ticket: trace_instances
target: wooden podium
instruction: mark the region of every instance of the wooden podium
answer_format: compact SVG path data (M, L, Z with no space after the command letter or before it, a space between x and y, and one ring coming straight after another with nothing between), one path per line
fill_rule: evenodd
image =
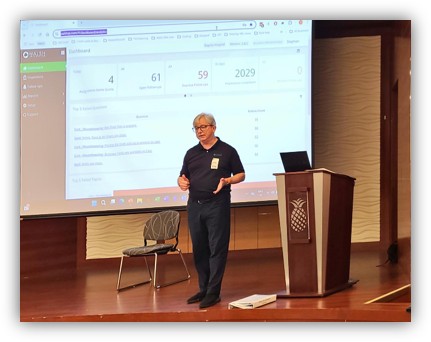
M324 170L315 169L302 172L279 173L275 174L277 187L283 258L285 274L286 290L277 294L278 298L289 297L322 297L350 287L358 281L349 279L350 263L351 237L354 178Z

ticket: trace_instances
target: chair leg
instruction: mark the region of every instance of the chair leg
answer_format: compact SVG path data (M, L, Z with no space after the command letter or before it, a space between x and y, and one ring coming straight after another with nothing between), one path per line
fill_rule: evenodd
M181 250L177 248L176 251L180 257L186 272L186 276L183 278L173 281L162 284L157 284L156 279L156 271L154 273L154 281L153 286L158 289L162 287L163 287L174 284L190 279L191 276L188 269L183 256ZM156 256L155 263L155 267L154 265L155 271L156 269L157 257Z
M122 271L125 254L121 258L120 265L117 282L117 292L121 291L122 290L134 287L145 284L150 283L152 279L150 269L147 262L146 258L144 258L148 272L149 272L150 279L142 282L136 283L126 286L122 288L120 286Z
M119 274L118 272L117 287L117 292L120 288L120 284L122 271L123 261L124 255L122 255L120 263Z
M125 254L121 258L120 265L117 282L117 291L118 291L144 284L151 282L153 283L153 287L157 289L170 285L184 281L190 279L191 276L188 269L181 251L178 247L175 251L176 251L180 257L186 273L185 277L180 279L162 284L157 284L157 272L158 254L156 253L153 254L154 258L154 270L152 275L152 273L147 260L147 256L144 256L144 258L149 276L149 280L143 282L137 283L121 288L120 285L124 260Z
M153 279L153 276L151 272L150 268L148 264L147 259L145 256L144 258L146 265L146 267L148 272L150 281Z
M157 283L156 278L157 280L157 265L158 255L156 252L154 255L154 274L153 285L156 289L157 288L156 283Z
M191 276L189 272L188 268L186 264L182 253L180 249L176 248L178 249L176 249L180 256L186 272L187 276L186 280L187 279L190 279Z

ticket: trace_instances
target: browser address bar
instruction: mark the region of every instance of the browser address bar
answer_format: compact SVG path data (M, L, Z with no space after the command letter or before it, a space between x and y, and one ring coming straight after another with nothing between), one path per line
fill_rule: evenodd
M122 26L118 27L107 27L79 29L59 29L54 31L53 34L54 38L61 38L85 36L104 36L127 35L152 34L174 33L197 32L235 30L254 29L256 26L256 22L252 20L247 21L230 21L208 22L185 23L179 24L174 23L159 25Z

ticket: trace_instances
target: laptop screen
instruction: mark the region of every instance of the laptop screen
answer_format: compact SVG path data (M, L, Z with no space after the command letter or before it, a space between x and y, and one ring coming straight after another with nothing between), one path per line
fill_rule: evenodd
M311 167L307 152L308 151L298 151L294 152L281 152L280 154L284 168L285 172L293 172L304 171L310 169L311 169Z

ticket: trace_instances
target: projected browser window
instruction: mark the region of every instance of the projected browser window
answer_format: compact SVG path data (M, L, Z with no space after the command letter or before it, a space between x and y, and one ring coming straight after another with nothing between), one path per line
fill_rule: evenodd
M191 129L193 118L201 112L213 113L217 122L216 136L237 148L246 170L246 182L233 186L232 199L234 203L240 203L276 200L274 173L283 171L279 152L305 150L311 153L311 20L152 21L49 20L21 22L21 215L35 215L185 206L188 194L181 191L176 183L185 152L198 142Z

